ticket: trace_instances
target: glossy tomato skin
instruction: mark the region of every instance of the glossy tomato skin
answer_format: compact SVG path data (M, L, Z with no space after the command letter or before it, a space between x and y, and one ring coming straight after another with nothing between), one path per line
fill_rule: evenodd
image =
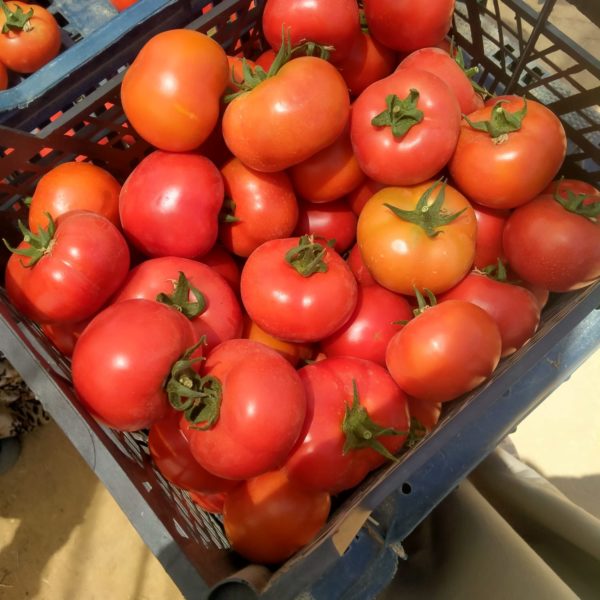
M130 254L127 244L119 230L105 217L86 211L72 211L58 219L51 249L31 268L25 266L29 259L15 254L10 256L6 270L6 291L13 304L27 316L39 323L78 323L95 315L124 281L129 269ZM20 250L29 246L25 241L19 245Z
M501 336L495 321L484 309L463 300L448 300L426 310L407 324L389 343L386 354L386 363L389 372L399 386L408 394L422 401L435 402L450 401L480 385L494 372L501 355Z
M117 11L121 12L126 9L130 6L137 2L137 0L110 0L111 4L114 6Z
M10 1L5 4L12 13L19 7L25 14L33 9L33 14L28 21L28 25L21 31L10 30L6 33L0 33L0 61L9 69L16 72L26 74L35 72L47 63L57 55L61 46L60 29L52 14L42 6L14 1ZM3 10L0 14L0 30L5 26L6 16Z
M349 194L347 195L346 200L357 216L359 216L366 202L377 192L386 187L386 185L368 178L363 181L363 183L356 188Z
M526 203L542 192L555 176L562 164L566 151L566 136L561 122L548 108L532 100L527 100L527 111L520 130L507 134L505 141L497 142L486 132L473 129L467 122L463 121L457 146L449 166L451 176L457 187L471 200L491 208L514 208ZM517 97L508 97L503 107L506 111L514 113L523 109L524 99ZM473 122L490 120L492 106L487 106L467 116Z
M205 353L223 341L241 336L243 323L241 308L233 291L223 277L210 267L200 262L188 259L175 257L162 257L145 261L130 271L123 285L112 301L116 302L136 298L155 300L160 293L172 294L180 273L184 273L191 285L197 288L203 295L206 305L205 311L190 320L194 328L197 342L202 336L206 336ZM188 301L197 302L195 296L190 292Z
M437 425L441 415L442 407L441 403L428 402L419 400L412 397L408 396L408 404L410 416L418 420L421 425L425 428L426 433L431 432Z
M504 247L509 263L518 276L531 283L542 287L552 292L564 292L581 288L589 285L600 278L600 227L598 223L579 215L567 211L550 195L543 194L513 212L506 225L503 239Z
M271 66L274 61L276 56L276 52L272 49L267 49L256 59L255 64L261 67L266 72L268 72Z
M202 262L220 274L227 282L238 297L239 294L241 271L239 266L231 254L224 249L220 244L216 244L210 251L202 256L201 261Z
M229 72L226 54L218 42L203 34L192 30L174 29L157 34L146 43L126 72L121 89L121 99L128 121L143 138L154 146L167 151L184 152L196 149L207 139L218 121L220 100L229 80Z
M259 343L248 340L237 339L226 341L218 346L210 353L202 367L202 374L217 377L222 386L222 398L219 417L213 428L206 430L193 430L183 416L180 425L188 437L193 457L208 471L220 477L239 480L257 476L262 473L279 468L284 462L299 436L306 412L305 392L298 374L288 361L275 351Z
M189 492L190 499L200 508L204 511L214 514L222 514L224 510L224 505L227 494L226 492L219 492L214 494L210 494L197 492Z
M311 342L320 340L340 328L350 317L356 305L357 297L357 283L348 266L335 250L326 248L323 260L327 268L327 272L318 272L303 278L285 259L286 253L298 246L299 238L288 238L268 242L259 247L248 259L242 271L241 284L242 301L249 315L262 329L283 340L295 342ZM269 273L269 278L265 280L264 273Z
M259 476L243 483L237 488L227 495L224 504L224 525L226 534L234 550L252 562L262 564L272 564L282 562L311 541L325 524L330 510L330 497L328 493L308 491L290 481L283 471L274 471Z
M450 214L464 211L458 218L439 229L440 233L434 237L429 237L423 228L398 217L384 204L389 204L403 210L414 210L419 199L434 182L427 182L416 186L385 188L377 193L367 202L360 215L357 230L357 239L363 260L370 273L379 284L398 293L413 295L415 286L421 290L426 288L438 294L457 284L471 269L475 252L476 221L473 209L467 199L450 185L445 187L443 208ZM429 205L435 200L440 186L431 195Z
M306 419L299 443L286 463L285 469L290 479L308 489L337 493L355 486L372 470L386 462L384 456L370 448L354 448L344 454L345 435L341 428L347 406L351 406L353 399L353 382L356 382L360 403L367 411L372 421L383 427L391 427L400 432L408 432L409 420L406 396L383 367L372 362L350 357L329 358L302 368L299 372L307 392L308 409ZM392 453L400 450L407 435L390 435L376 438Z
M437 301L442 302L452 299L470 302L480 307L493 317L499 329L502 340L502 357L508 356L523 346L533 335L539 326L540 318L540 307L534 294L525 288L517 285L492 279L482 274L470 273L457 285L439 297Z
M454 94L443 81L434 75L422 70L408 68L399 70L389 76L370 85L354 103L351 118L351 138L356 157L361 168L369 178L390 185L415 185L435 176L449 161L455 149L460 129L460 107ZM412 90L418 90L417 108L423 112L423 120L412 126L402 137L394 137L391 126L374 126L371 121L386 109L386 97L393 94L402 100L408 97Z
M506 262L502 243L503 231L507 220L510 215L510 210L494 209L472 203L477 221L477 233L474 266L479 269L483 269L491 265L497 265L498 260Z
M234 208L231 214L238 220L234 222L221 222L218 234L223 245L238 256L247 257L260 245L269 240L288 237L294 231L298 218L298 204L290 179L285 172L263 173L247 168L238 158L233 158L220 170L224 181L226 197L232 201Z
M377 285L377 283L367 268L362 258L358 244L355 244L350 251L346 260L356 279L360 286L364 286Z
M425 3L420 3L417 11L413 2L409 0L364 0L364 8L367 21L371 34L383 44L388 47L403 52L410 52L423 47L434 46L443 39L450 29L455 0L429 0Z
M359 288L357 307L346 325L327 338L321 341L320 348L328 357L343 356L351 356L372 361L385 367L385 355L387 346L390 340L398 331L401 326L397 322L410 320L413 315L411 307L406 299L376 284Z
M299 57L285 64L276 75L259 84L255 89L236 98L226 107L222 123L224 139L231 152L250 168L265 172L278 172L307 159L312 155L332 144L342 132L347 122L350 108L349 94L342 76L331 64L317 57Z
M178 311L156 302L142 299L134 299L111 305L96 316L81 335L75 347L72 363L73 384L80 400L96 419L113 428L123 431L134 431L147 428L166 416L169 408L164 383L173 365L194 344L195 336L191 323Z
M74 210L88 210L102 215L111 221L115 226L120 227L119 212L119 196L121 185L109 172L91 163L77 162L69 162L61 164L47 172L39 181L35 189L29 209L29 227L32 231L36 232L40 226L46 227L48 223L46 212L55 220L61 215Z
M562 197L566 199L569 191L577 195L582 194L589 196L600 196L600 190L588 183L580 180L570 179L561 179L556 181L551 182L543 192L545 194L553 194L557 193Z
M155 151L139 163L126 180L120 194L120 217L123 229L131 243L144 254L151 257L170 256L197 258L208 252L215 243L218 233L218 216L223 202L224 192L223 181L219 171L213 163L204 157L193 153L175 153Z

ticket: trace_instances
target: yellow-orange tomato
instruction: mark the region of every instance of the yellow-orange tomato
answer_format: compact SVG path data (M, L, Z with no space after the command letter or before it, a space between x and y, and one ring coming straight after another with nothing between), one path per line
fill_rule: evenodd
M357 240L363 260L369 271L378 283L393 291L404 294L414 294L414 288L430 290L435 293L440 293L450 288L460 281L471 268L475 254L476 222L474 211L469 202L462 194L450 186L429 181L412 187L389 187L377 192L367 203L360 214L357 231ZM410 212L409 221L397 215L394 210ZM419 213L421 224L413 223ZM458 217L450 218L459 212Z
M61 215L74 210L87 210L100 214L108 219L119 228L119 195L121 187L118 181L107 171L90 163L78 162L68 162L59 165L44 175L38 183L32 198L29 210L29 228L34 232L41 226L45 228L48 224L47 212L55 220Z
M192 30L176 29L157 34L147 42L125 74L121 90L121 99L128 121L146 141L163 150L178 152L194 150L202 144L210 134L218 121L220 100L229 80L229 68L226 54L220 45L210 37Z

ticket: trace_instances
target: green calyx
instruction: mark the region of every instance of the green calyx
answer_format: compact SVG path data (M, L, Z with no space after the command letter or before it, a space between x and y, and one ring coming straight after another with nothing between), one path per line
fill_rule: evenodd
M591 202L585 203L592 197L585 194L576 194L568 189L566 198L564 198L557 192L555 193L554 198L564 209L570 212L584 217L595 222L600 214L600 201Z
M2 28L1 34L8 33L11 31L17 32L22 31L28 31L33 28L29 22L34 13L33 7L25 14L20 6L14 7L16 8L12 12L4 1L0 0L0 6L5 16L6 20Z
M479 73L479 68L476 66L470 67L466 67L463 53L461 48L455 45L454 38L451 39L451 56L454 56L455 61L466 75L470 82L475 92L481 96L484 99L493 97L493 94L473 80L473 77ZM456 50L456 54L454 54L455 48Z
M382 436L399 435L406 435L408 432L402 432L392 428L386 428L379 425L371 420L366 409L360 404L357 385L355 380L353 380L353 401L351 406L346 405L344 418L342 424L342 430L346 438L343 449L344 455L353 450L366 448L370 448L378 452L386 458L393 461L397 460L377 438Z
M410 417L410 428L406 443L406 448L411 448L413 447L424 438L427 433L427 430L423 424L415 417Z
M222 398L222 385L218 378L210 375L202 377L193 369L192 364L204 358L190 358L199 345L205 343L204 335L198 343L186 351L182 358L173 365L170 377L166 383L166 390L169 402L174 409L183 413L185 417L192 425L192 429L205 430L212 428L218 420Z
M21 260L22 267L31 268L42 258L51 252L54 243L54 239L56 228L54 221L49 213L45 213L48 219L48 225L46 229L39 227L37 235L30 231L19 219L18 226L23 236L23 241L29 244L29 248L12 248L5 238L3 242L10 252L29 258L29 262L26 264Z
M420 290L415 286L413 287L418 306L413 311L414 316L417 317L428 309L436 305L437 305L437 300L433 292L425 287L423 291L427 294L427 296L429 303L427 301Z
M406 98L400 99L396 94L391 94L386 97L386 110L374 117L371 122L372 125L378 127L391 127L392 133L395 138L399 138L403 136L415 125L421 122L424 117L424 113L416 107L419 97L419 92L415 89L411 89L409 94Z
M496 264L489 265L477 272L491 279L504 283L508 283L507 277L507 273L506 268L502 260L498 258Z
M451 223L461 215L467 209L465 208L455 213L448 213L443 206L445 197L446 181L439 180L426 190L417 203L415 209L411 211L402 209L387 203L385 204L397 217L420 227L424 230L428 237L434 238L441 232L440 228L446 226ZM439 185L439 189L436 198L431 204L430 199L434 191Z
M189 319L193 319L203 313L206 309L206 301L204 295L196 287L192 286L184 273L180 271L178 281L173 283L174 290L172 294L160 293L155 297L157 301L174 308L180 312ZM196 301L189 301L190 291Z
M494 143L499 144L505 142L508 138L508 134L517 131L521 129L523 120L527 113L527 99L523 98L524 103L522 109L513 113L506 111L502 106L508 101L504 100L499 100L493 107L490 120L474 122L470 120L467 116L462 115L466 122L474 129L488 133Z
M314 237L310 235L305 235L300 238L298 245L290 249L285 255L285 261L299 273L302 277L309 277L316 273L323 273L328 271L328 266L323 260L327 251L326 247L321 244L314 241Z
M235 216L236 205L234 201L230 198L225 198L220 212L219 217L220 222L225 223L234 223L241 222L239 218Z

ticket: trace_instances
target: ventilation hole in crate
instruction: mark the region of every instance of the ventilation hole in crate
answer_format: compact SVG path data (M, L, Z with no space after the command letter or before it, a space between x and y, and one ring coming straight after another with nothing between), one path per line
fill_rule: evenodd
M178 534L182 537L186 539L190 539L187 533L181 526L177 520L173 518L172 521Z
M153 487L150 482L144 481L142 484L145 489L148 493L152 491Z
M410 483L408 482L404 482L401 487L401 490L402 494L406 495L410 495L412 492L412 487Z
M62 29L69 25L69 20L61 13L57 11L53 11L52 13L54 17L61 29Z
M521 79L521 83L525 85L530 85L533 81L537 81L544 77L545 73L540 67L534 66L533 68L527 69Z

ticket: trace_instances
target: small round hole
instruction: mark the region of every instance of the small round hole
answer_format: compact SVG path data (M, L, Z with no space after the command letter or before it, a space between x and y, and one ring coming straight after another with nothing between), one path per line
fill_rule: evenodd
M410 483L406 482L402 484L401 488L401 492L406 495L407 495L411 494L412 490L412 487Z

